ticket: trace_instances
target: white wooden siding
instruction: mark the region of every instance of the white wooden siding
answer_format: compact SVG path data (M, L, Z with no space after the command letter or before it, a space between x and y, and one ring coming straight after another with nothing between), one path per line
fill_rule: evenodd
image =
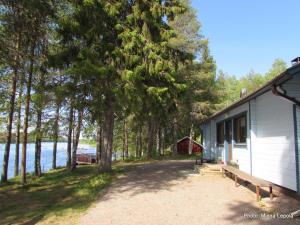
M252 122L253 125L251 134L252 140L252 172L253 176L259 177L274 183L291 189L296 191L296 177L295 154L294 128L293 117L293 104L285 99L273 95L270 91L256 98L255 106L255 110L251 115L251 119L255 122Z
M250 114L249 112L250 118L249 128L250 130L250 146L249 144L250 152L250 163L251 165L250 170L250 174L253 175L252 162L253 147L255 144L256 139L257 123L256 116L257 112L256 103L256 99L252 99L251 101L250 99Z
M297 138L298 155L296 156L298 159L298 164L300 163L300 108L298 105L296 108L296 123L297 135L296 139ZM296 181L298 182L298 192L300 192L300 180ZM300 165L297 166L298 170L298 174L300 174ZM299 177L298 178L299 180Z

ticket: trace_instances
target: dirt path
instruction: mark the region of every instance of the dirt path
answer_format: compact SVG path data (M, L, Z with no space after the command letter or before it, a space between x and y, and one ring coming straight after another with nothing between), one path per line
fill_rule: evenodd
M104 196L84 215L80 219L79 224L88 225L167 225L202 225L243 224L299 224L299 219L255 219L245 218L244 214L252 217L258 215L262 212L260 206L255 201L255 194L250 190L244 186L234 187L233 181L228 178L223 178L219 175L201 176L193 172L193 162L189 161L165 161L163 162L147 164L139 166L121 177L115 181ZM300 209L299 202L287 198L286 204L293 204L294 209L298 207ZM284 212L284 209L278 212Z

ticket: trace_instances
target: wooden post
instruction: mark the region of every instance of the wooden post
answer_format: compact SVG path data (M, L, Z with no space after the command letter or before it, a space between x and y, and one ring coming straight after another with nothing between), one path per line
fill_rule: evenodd
M270 200L273 200L273 197L272 186L269 186L270 198Z
M238 186L237 183L237 175L235 173L235 186L237 187Z
M257 203L260 199L260 192L259 194L260 190L259 192L259 186L256 186L256 197Z

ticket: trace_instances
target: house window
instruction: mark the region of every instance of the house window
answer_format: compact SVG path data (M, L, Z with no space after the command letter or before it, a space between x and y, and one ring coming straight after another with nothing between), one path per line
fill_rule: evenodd
M219 145L223 145L224 143L224 122L221 122L217 124L217 144Z
M246 116L245 114L243 115L238 117L234 119L234 139L236 144L246 144L247 132L246 120Z
M231 120L227 120L225 123L225 138L228 144L231 144L232 142L232 136L233 138L232 131L232 120L230 119Z

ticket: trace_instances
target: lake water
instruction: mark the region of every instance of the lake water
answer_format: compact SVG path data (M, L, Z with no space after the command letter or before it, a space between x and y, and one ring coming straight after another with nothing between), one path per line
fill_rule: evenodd
M53 147L53 143L49 142L42 143L41 158L41 167L43 172L50 170L52 167L52 159ZM57 158L56 162L57 166L66 166L67 154L67 143L58 143L57 148ZM26 166L27 172L34 172L34 164L35 144L31 143L27 145L27 162ZM15 148L15 144L12 144L11 147L9 160L8 175L9 178L13 177L14 173L14 168ZM78 149L78 153L95 153L96 151L95 147L91 146L87 144L79 144ZM0 144L0 173L2 173L2 169L3 159L5 144ZM20 147L20 161L19 159L20 164L19 168L21 168L21 144Z

